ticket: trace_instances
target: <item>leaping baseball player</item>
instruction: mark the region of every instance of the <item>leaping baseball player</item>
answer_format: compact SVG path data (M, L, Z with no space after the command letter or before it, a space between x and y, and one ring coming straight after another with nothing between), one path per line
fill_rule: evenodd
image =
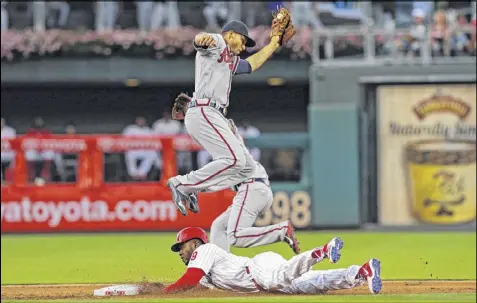
M164 289L165 293L174 293L188 290L200 284L208 288L216 288L229 291L251 293L263 291L268 292L277 292L291 294L314 294L321 293L331 290L348 289L368 283L369 291L374 294L379 293L382 287L382 282L380 276L380 262L376 259L371 259L362 266L352 265L347 268L327 270L311 270L312 266L326 259L335 264L340 258L343 241L337 236L324 245L299 254L288 260L273 252L267 252L259 254L252 258L242 257L229 253L208 241L205 231L196 227L189 227L182 230L177 234L176 243L172 245L171 250L178 253L187 268L186 273L173 284Z
M172 112L173 119L184 120L187 131L194 140L211 154L213 161L199 169L184 175L180 175L170 178L167 183L171 191L174 202L181 213L187 215L187 208L196 214L199 210L196 193L220 184L225 188L231 187L252 177L256 164L247 151L242 148L239 141L232 132L225 117L229 103L229 95L233 76L239 74L249 74L260 68L278 48L292 38L296 32L292 23L290 15L286 9L282 8L274 16L270 36L269 44L243 61L238 55L248 47L253 47L257 43L249 36L247 26L239 21L231 21L223 27L221 34L200 33L195 36L193 44L197 51L195 62L195 91L190 101L183 99L176 99Z

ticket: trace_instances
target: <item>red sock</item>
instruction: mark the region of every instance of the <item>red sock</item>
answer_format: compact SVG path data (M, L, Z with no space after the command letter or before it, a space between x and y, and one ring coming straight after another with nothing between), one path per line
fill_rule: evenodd
M322 258L324 252L323 251L320 247L319 249L314 250L312 253L312 258L314 258L318 259Z

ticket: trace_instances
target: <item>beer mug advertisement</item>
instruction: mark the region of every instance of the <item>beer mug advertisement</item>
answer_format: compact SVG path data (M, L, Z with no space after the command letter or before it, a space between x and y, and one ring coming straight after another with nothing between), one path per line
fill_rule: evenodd
M378 129L378 204L380 223L394 225L425 223L436 224L461 224L475 221L476 215L476 84L437 84L435 85L392 85L380 86L377 91Z

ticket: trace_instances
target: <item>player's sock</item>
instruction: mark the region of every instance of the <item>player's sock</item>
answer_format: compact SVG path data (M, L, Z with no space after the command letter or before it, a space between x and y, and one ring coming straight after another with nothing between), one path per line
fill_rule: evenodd
M366 262L366 264L362 266L359 268L358 273L356 276L356 279L361 280L366 280L368 275L368 270L364 266L368 264Z
M312 251L312 255L311 253L312 258L316 259L321 260L326 256L323 246Z

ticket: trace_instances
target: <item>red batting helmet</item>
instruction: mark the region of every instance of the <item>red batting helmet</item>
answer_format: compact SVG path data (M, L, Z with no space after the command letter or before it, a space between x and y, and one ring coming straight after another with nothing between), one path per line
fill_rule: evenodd
M176 242L175 244L171 246L171 250L174 252L179 252L180 248L181 245L186 242L192 239L198 239L202 240L203 244L208 243L208 240L206 232L202 229L198 227L188 227L179 231L177 235Z

